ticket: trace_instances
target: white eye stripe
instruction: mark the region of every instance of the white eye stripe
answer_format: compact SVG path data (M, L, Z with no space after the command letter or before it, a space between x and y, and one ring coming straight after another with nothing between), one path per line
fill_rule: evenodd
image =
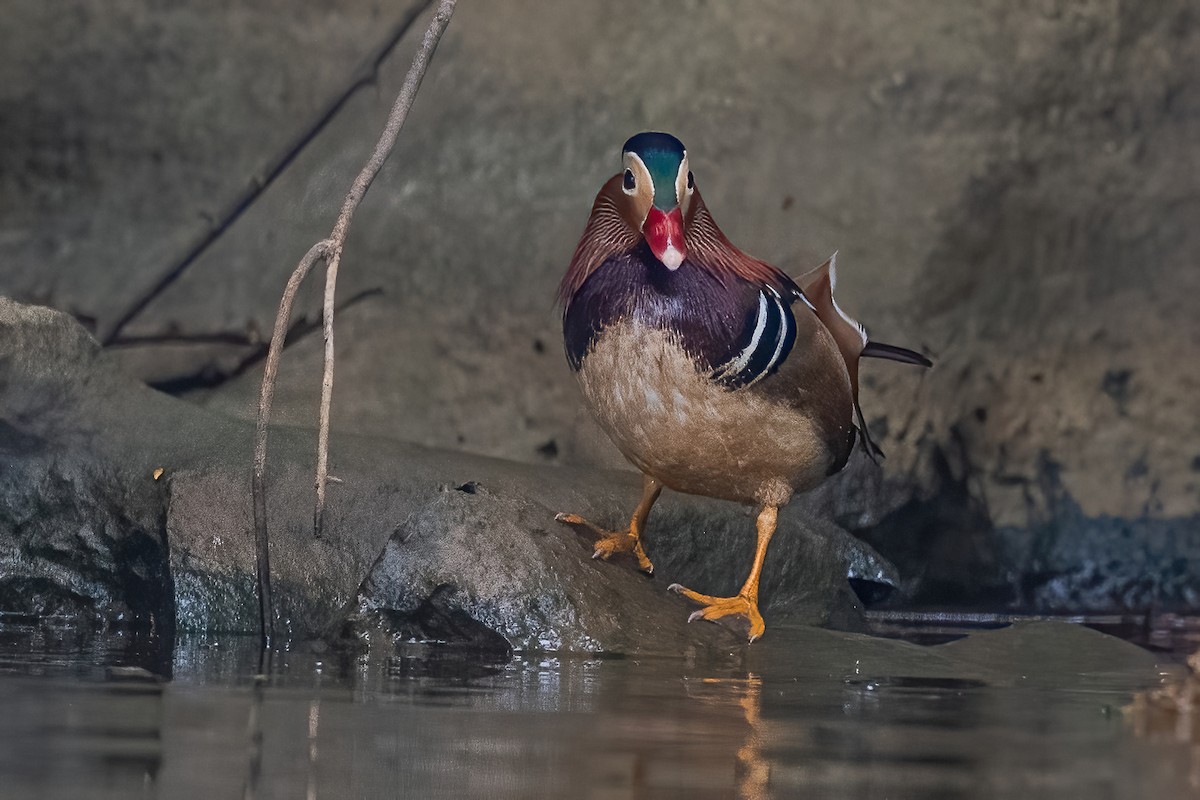
M634 179L634 186L631 190L621 186L626 195L634 196L643 190L642 186L647 186L652 201L654 194L654 186L647 167L640 157L635 152L626 152L624 156L625 169L633 173Z
M677 174L676 181L676 197L677 203L683 206L686 199L692 195L692 188L688 186L688 177L690 173L689 169L687 153L685 149L682 157Z

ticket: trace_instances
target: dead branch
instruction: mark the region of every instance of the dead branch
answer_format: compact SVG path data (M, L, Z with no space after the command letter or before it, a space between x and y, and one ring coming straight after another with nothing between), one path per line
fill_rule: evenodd
M421 84L429 63L454 10L457 0L440 0L432 21L426 32L391 111L383 132L370 158L355 180L346 198L330 239L330 247L326 257L327 264L323 319L325 340L324 364L319 423L317 463L315 481L316 499L314 513L314 534L319 537L323 530L328 478L328 442L334 366L334 321L336 280L344 243L354 212L392 150Z
M269 545L266 512L265 484L268 426L278 370L295 296L301 284L318 261L325 258L330 242L325 239L310 248L293 272L286 286L279 305L266 361L260 395L255 441L252 488L256 543L257 570L260 612L260 632L264 651L270 647L274 626L269 560Z
M323 311L323 328L325 343L315 488L314 534L319 537L323 529L328 473L328 445L334 362L334 321L336 278L345 241L353 215L392 150L414 100L430 61L454 11L456 0L439 0L433 19L425 34L387 120L385 128L370 157L350 188L330 237L313 246L295 269L285 289L276 318L263 378L256 431L252 488L256 538L261 634L264 649L269 648L273 634L274 614L270 583L269 542L266 518L265 477L268 426L279 362L296 291L319 259L327 263Z

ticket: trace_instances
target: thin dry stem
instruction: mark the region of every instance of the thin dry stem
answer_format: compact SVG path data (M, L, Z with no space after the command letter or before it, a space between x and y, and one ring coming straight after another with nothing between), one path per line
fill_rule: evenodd
M295 295L301 283L319 260L326 261L327 269L323 309L323 327L325 346L318 442L314 534L320 537L323 527L327 483L332 480L328 474L329 420L333 386L334 346L333 328L337 271L353 214L392 150L414 100L430 61L454 11L456 0L440 0L434 15L390 113L384 130L371 156L351 186L330 237L313 246L295 269L281 298L263 376L256 430L252 487L256 540L261 636L264 653L270 647L274 626L274 614L270 578L269 543L266 517L265 476L269 419L279 364Z
M371 156L351 186L331 235L324 297L323 326L325 341L315 482L314 535L319 537L323 531L328 479L328 444L335 358L334 347L334 323L336 282L341 255L353 215L390 153L414 101L430 61L454 11L456 0L440 0L432 21L425 34L390 113L384 130Z
M307 252L293 272L284 290L276 317L265 366L259 402L255 441L252 487L256 542L260 614L260 634L264 649L269 648L273 633L273 603L270 579L269 552L265 494L265 475L267 452L268 426L278 370L295 296L301 284L318 261L325 258L330 242L323 239Z

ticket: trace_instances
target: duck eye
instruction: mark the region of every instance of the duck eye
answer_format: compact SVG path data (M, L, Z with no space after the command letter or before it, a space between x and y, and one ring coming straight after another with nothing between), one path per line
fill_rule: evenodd
M686 184L687 190L692 190L694 187L694 181L692 172L689 170L687 174Z
M633 191L635 187L635 180L634 175L630 169L626 169L624 173L623 184L624 190L628 192Z

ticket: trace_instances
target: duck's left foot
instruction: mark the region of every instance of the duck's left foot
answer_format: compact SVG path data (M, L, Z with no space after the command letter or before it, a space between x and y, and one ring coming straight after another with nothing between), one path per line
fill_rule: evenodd
M702 607L689 616L689 622L701 619L715 622L727 618L739 618L749 624L748 641L753 643L765 633L765 624L757 606L756 600L744 594L731 597L717 597L701 594L677 584L673 584L667 589L685 597Z
M558 513L555 518L558 522L587 529L598 537L594 543L593 558L608 560L613 556L619 554L628 554L636 561L638 568L649 575L653 575L654 567L641 544L640 536L630 530L620 531L605 530L576 514Z

